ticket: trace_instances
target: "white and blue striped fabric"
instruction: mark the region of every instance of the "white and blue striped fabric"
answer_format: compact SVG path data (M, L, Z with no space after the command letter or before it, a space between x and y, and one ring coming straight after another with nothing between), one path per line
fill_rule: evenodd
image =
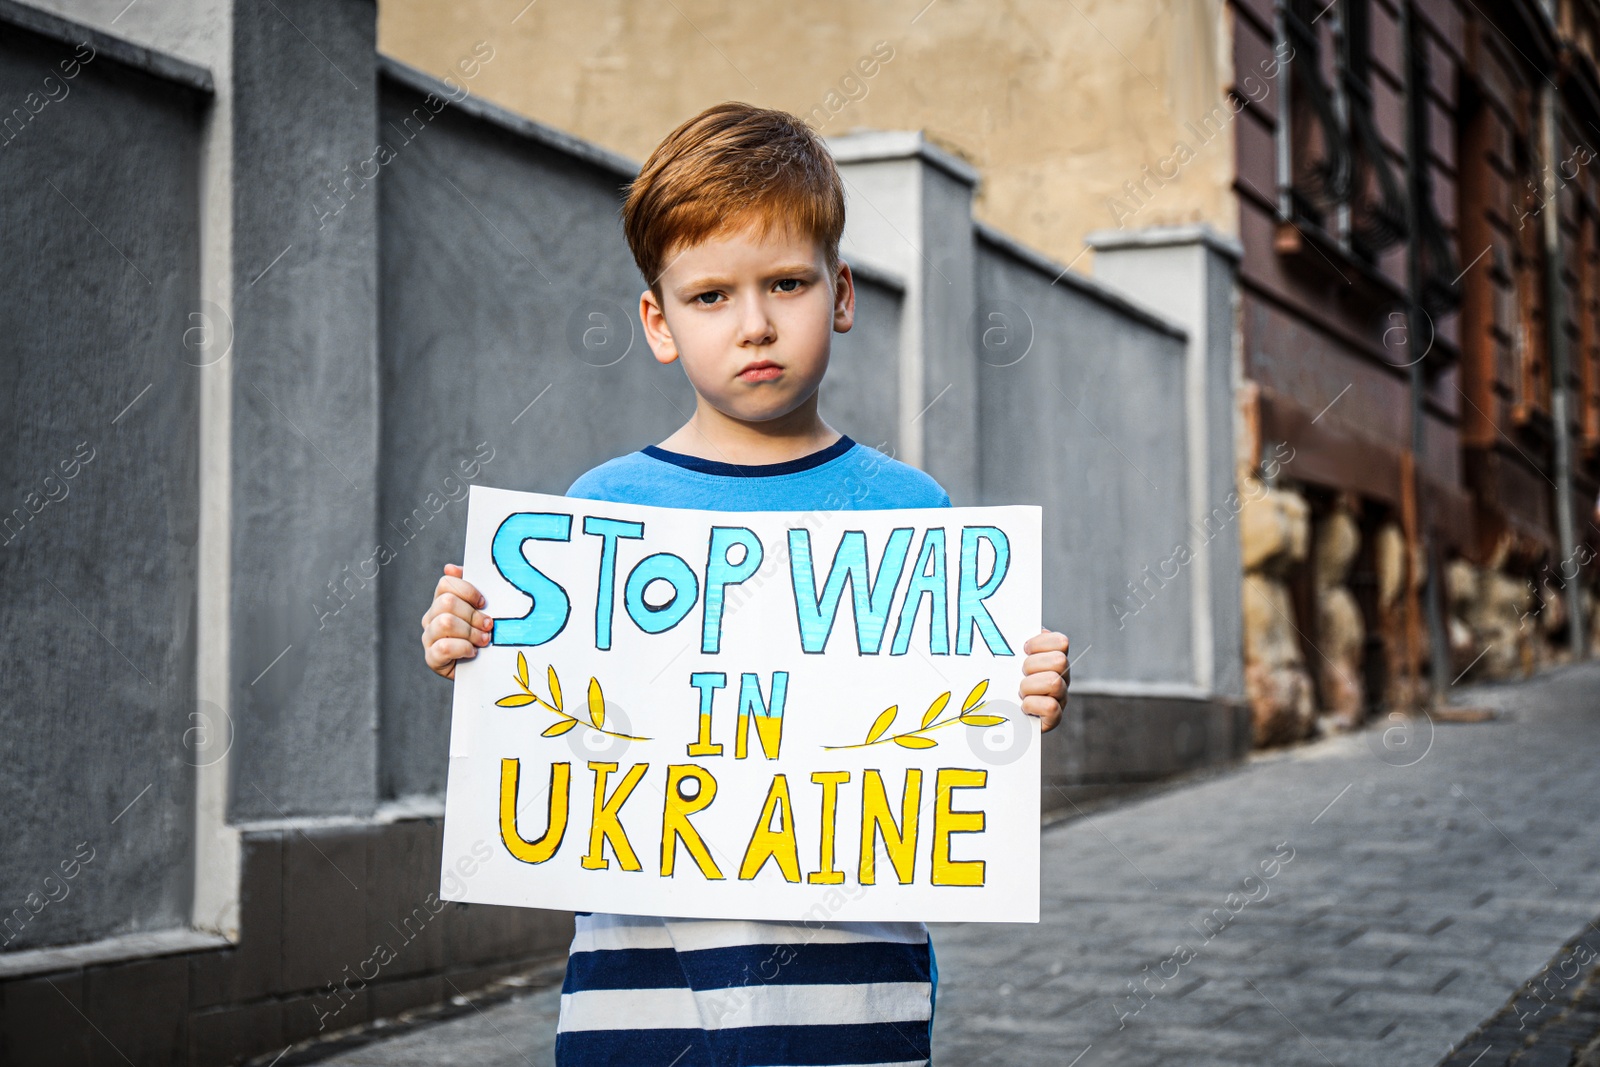
M560 1067L620 1064L669 1067L723 1067L727 1065L926 1065L929 1061L934 976L931 943L922 923L825 923L684 919L580 913L562 994L556 1048Z
M859 922L711 920L578 913L562 994L555 1049L558 1067L842 1067L846 1065L922 1067L930 1062L937 968L928 930L921 922ZM649 446L596 467L574 482L567 496L671 507L723 510L861 510L951 506L949 495L929 475L842 436L834 444L804 457L775 464L744 465L711 461Z

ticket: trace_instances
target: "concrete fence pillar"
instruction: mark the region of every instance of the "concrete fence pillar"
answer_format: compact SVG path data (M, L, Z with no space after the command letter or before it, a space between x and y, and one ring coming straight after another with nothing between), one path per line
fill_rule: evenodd
M1203 226L1098 231L1085 238L1095 250L1094 275L1136 303L1185 327L1188 332L1185 379L1185 436L1190 526L1196 542L1206 546L1195 558L1192 638L1196 685L1217 698L1240 699L1244 695L1243 670L1240 549L1234 447L1234 391L1239 378L1236 350L1235 273L1242 251L1237 242Z
M849 220L840 251L847 262L856 257L898 275L905 283L899 351L898 443L895 457L927 471L945 487L957 507L979 502L978 369L972 344L975 303L975 250L971 202L979 179L976 169L927 141L918 130L851 134L827 141L845 183Z
M233 10L232 239L233 291L231 510L231 714L234 726L229 814L236 821L368 814L377 805L377 577L362 572L376 540L378 484L377 164L372 161L377 123L376 8L369 0L239 0ZM336 592L348 605L325 627L315 607Z

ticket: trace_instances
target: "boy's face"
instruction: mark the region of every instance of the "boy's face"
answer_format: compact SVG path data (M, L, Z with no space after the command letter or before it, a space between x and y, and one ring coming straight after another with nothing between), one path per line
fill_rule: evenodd
M761 239L753 222L690 247L669 250L667 267L660 279L661 301L649 289L642 295L640 311L650 346L659 362L678 360L703 403L741 422L765 422L785 416L809 403L814 410L816 392L828 365L832 332L848 332L853 322L854 292L849 267L841 262L837 280L829 276L822 250L812 238L791 233L779 224Z

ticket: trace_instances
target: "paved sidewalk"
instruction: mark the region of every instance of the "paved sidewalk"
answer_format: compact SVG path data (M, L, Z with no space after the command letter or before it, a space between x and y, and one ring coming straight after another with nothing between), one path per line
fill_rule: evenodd
M1600 832L1600 665L1560 670L1533 682L1461 693L1456 703L1499 709L1497 721L1372 730L1254 759L1239 770L1050 828L1045 832L1043 921L1038 925L941 926L935 930L940 972L934 1061L942 1067L1274 1064L1314 1067L1433 1066L1462 1045L1568 942L1586 932L1600 945ZM546 989L337 1054L324 1063L493 1067L550 1064L557 992Z
M1600 1067L1600 939L1600 920L1593 920L1542 967L1504 1007L1464 1041L1440 1067Z

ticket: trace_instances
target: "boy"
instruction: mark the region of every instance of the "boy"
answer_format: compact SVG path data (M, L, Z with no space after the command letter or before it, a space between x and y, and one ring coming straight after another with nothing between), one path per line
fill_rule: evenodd
M608 461L576 479L567 496L683 508L790 511L951 506L950 498L931 476L860 445L827 425L818 414L818 389L829 360L831 334L852 328L855 296L850 268L837 257L845 210L842 182L821 139L790 114L731 102L712 107L676 129L658 146L629 190L623 213L626 237L649 289L640 296L640 314L650 347L659 363L679 362L696 392L696 412L665 441ZM679 919L578 913L557 1026L557 1061L567 1067L619 1063L673 1067L732 1064L923 1064L929 1062L936 967L926 927L921 922L821 923ZM491 638L485 598L450 564L422 621L426 662L446 679ZM1024 644L1022 707L1048 730L1056 726L1067 691L1067 638L1044 630Z

